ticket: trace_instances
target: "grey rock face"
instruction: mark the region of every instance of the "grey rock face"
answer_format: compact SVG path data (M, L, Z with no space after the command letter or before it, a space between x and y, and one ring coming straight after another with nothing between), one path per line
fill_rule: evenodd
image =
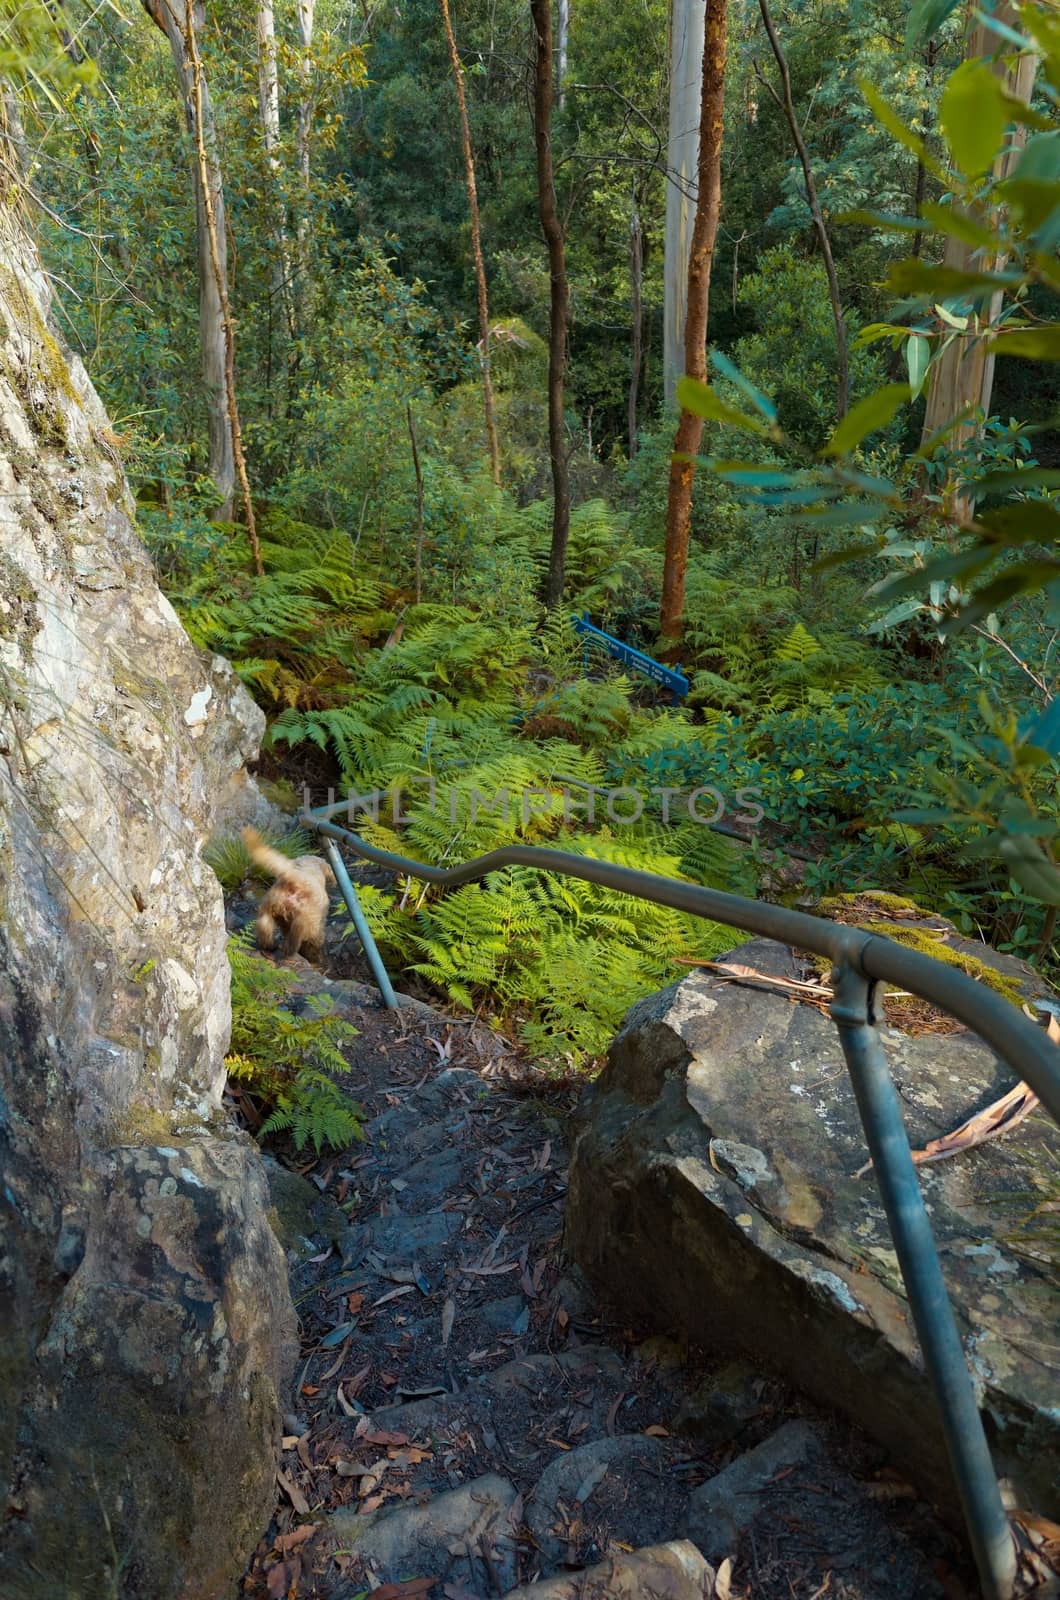
M589 1569L570 1576L558 1575L512 1591L506 1600L712 1600L715 1595L715 1574L694 1545L684 1539L615 1555Z
M714 1349L749 1355L827 1405L844 1410L883 1442L911 1477L944 1502L955 1503L929 1385L924 1374L874 1176L855 1176L868 1157L835 1028L820 1012L779 995L703 976L690 978L633 1007L589 1098L586 1120L572 1155L567 1244L587 1275L632 1313ZM1054 1512L1060 1500L1056 1292L1045 1270L1014 1247L1013 1218L1031 1207L1036 1165L1060 1152L1060 1133L1044 1114L1035 1114L1007 1139L921 1170L922 1185L997 1461L1014 1480L1018 1502ZM1011 1077L970 1033L908 1037L887 1029L885 1043L915 1147L955 1126L1010 1087ZM734 959L764 972L793 975L791 953L764 940L741 948Z
M408 1504L366 1515L339 1511L330 1518L330 1533L349 1541L384 1583L432 1575L438 1585L459 1581L480 1592L508 1593L516 1581L516 1529L509 1514L518 1499L514 1486L494 1472L419 1505Z
M104 412L79 362L61 350L48 326L48 290L33 248L6 207L0 227L0 1483L7 1510L0 1526L4 1594L59 1600L100 1592L219 1600L233 1583L269 1514L282 1386L294 1327L281 1252L266 1220L267 1196L257 1150L225 1122L220 1099L231 1020L221 892L199 851L221 808L245 814L258 804L242 766L256 750L264 722L224 661L203 659L190 645L135 534L132 504Z

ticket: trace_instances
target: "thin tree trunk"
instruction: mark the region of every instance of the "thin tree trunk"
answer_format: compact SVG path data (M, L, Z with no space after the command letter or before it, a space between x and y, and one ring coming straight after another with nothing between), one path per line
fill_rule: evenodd
M704 0L673 0L671 12L669 116L665 229L663 378L665 404L673 405L677 381L684 368L685 332L687 313L688 272L697 181L705 14Z
M311 300L311 277L308 243L308 231L311 177L311 143L313 115L313 73L312 52L316 0L298 0L297 10L300 44L297 73L300 93L296 118L296 146L297 164L301 187L301 201L296 232L299 276L298 295L303 329Z
M562 112L565 104L565 82L567 71L571 0L557 0L556 67L556 88L557 104Z
M631 334L631 364L628 406L628 435L629 457L631 461L636 457L639 441L638 416L638 397L642 366L643 336L642 284L643 280L643 233L635 196L630 228Z
M550 459L553 484L553 525L546 602L550 608L562 604L570 515L569 472L564 433L564 391L569 300L564 237L556 202L551 137L553 94L553 58L551 0L530 0L535 33L534 126L536 150L539 215L549 257L550 277L550 311L548 397Z
M205 5L197 0L190 11L186 0L142 0L147 13L168 40L175 65L193 149L192 172L196 206L197 259L199 288L199 327L209 439L207 467L221 500L215 514L219 521L232 519L236 478L235 452L227 383L227 347L224 309L227 275L225 208L214 118L208 90L200 71L198 84L186 43L186 31L205 24Z
M686 375L707 381L706 345L711 269L721 207L721 155L724 125L725 75L727 44L727 0L706 0L699 138L697 200L689 262L684 367ZM702 439L703 420L682 409L675 439L674 456L670 467L660 632L668 648L673 649L680 637L685 601L685 580L690 532L694 460Z
M407 426L410 438L416 485L417 519L417 533L415 553L415 595L417 606L422 600L422 569L425 534L424 501L424 485L414 418L411 402L407 402L406 407Z
M923 443L942 432L969 406L976 410L950 433L948 443L951 448L977 436L990 409L995 358L986 338L980 335L954 338L930 369L923 435ZM1021 54L1011 68L999 54L992 67L1010 95L1029 104L1037 69L1037 56ZM983 22L970 31L964 59L993 56L1002 48L995 30ZM983 270L984 264L973 260L975 248L951 237L947 242L943 262L959 271ZM995 162L994 172L997 180L1009 176L1026 137L1026 129L1018 125L1008 140L1006 153ZM995 20L1011 28L1019 26L1018 8L1012 0L1000 0L993 13ZM948 503L950 514L958 521L969 521L975 508L967 498L950 493ZM992 297L983 322L994 323L1003 308L1001 292ZM1001 270L1005 258L1001 256L984 265L992 270Z
M270 267L270 298L272 316L281 311L289 338L294 334L293 309L290 296L291 270L280 157L280 102L273 0L257 0L257 21L259 109L263 145L271 188L273 258Z
M472 251L476 280L485 421L493 482L499 486L501 480L501 467L491 373L490 334L486 272L482 252L476 178L462 67L451 22L448 0L440 0L442 14L459 109L465 177L470 218Z
M837 274L808 151L794 106L788 63L774 24L767 0L759 0L759 6L766 32L780 73L782 93L779 97L770 85L766 85L786 117L803 171L807 198L825 266L835 331L837 360L837 419L842 420L849 407L849 370L846 329Z

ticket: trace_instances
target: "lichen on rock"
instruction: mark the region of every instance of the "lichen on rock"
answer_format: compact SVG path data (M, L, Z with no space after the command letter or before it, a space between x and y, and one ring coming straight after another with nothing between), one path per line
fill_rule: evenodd
M230 1591L271 1510L276 1445L295 1329L282 1254L267 1220L268 1191L256 1147L226 1121L220 1104L231 1011L221 891L200 850L225 808L252 812L258 800L244 770L263 732L263 719L226 664L194 650L159 587L135 529L131 497L113 453L98 447L108 422L84 370L48 327L48 288L32 245L10 206L0 216L0 980L0 1473L7 1508L0 1526L4 1594L24 1600L65 1600L120 1592L217 1600Z
M952 1507L956 1504L938 1424L936 1403L924 1372L882 1203L870 1170L858 1113L835 1026L816 1009L781 994L700 973L633 1007L592 1090L572 1157L567 1243L585 1273L624 1310L706 1346L752 1357L881 1438L909 1476ZM1057 1410L1056 1280L1048 1260L1030 1255L1015 1233L1020 1200L1028 1210L1038 1162L1060 1160L1060 1133L1041 1113L1002 1140L920 1170L927 1206L996 1458L1015 1483L1018 1502L1055 1515L1060 1501L1060 1414ZM885 1045L914 1146L938 1137L999 1096L1015 1080L971 1033L909 1035L887 1027ZM758 939L729 958L759 972L787 978L799 975L790 950Z

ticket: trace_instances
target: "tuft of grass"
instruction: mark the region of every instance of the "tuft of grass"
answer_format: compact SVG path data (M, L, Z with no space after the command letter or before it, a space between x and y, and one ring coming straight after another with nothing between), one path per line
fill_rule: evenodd
M224 889L231 892L239 888L252 877L267 880L267 875L253 862L239 834L212 838L203 849L203 858L214 872ZM285 831L261 829L264 843L293 859L311 852L310 842L302 830Z

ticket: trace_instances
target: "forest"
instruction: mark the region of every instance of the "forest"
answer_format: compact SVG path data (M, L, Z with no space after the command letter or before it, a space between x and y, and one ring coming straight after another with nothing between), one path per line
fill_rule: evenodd
M269 719L263 774L282 803L387 792L356 813L366 839L444 865L519 838L804 906L868 888L899 896L1051 974L1057 968L1057 486L1060 17L1036 0L981 11L940 0L730 0L704 8L688 0L337 0L24 4L7 7L5 114L67 339L105 400L159 580L195 644L229 658ZM715 955L732 937L691 918L512 867L452 894L365 885L362 898L385 959L428 992L511 1025L537 1059L577 1063L598 1057L631 1001L671 978L675 960ZM673 693L589 645L575 617L685 674L688 694ZM220 845L214 863L230 889L250 866L240 846ZM539 798L509 808L475 802L502 792Z

